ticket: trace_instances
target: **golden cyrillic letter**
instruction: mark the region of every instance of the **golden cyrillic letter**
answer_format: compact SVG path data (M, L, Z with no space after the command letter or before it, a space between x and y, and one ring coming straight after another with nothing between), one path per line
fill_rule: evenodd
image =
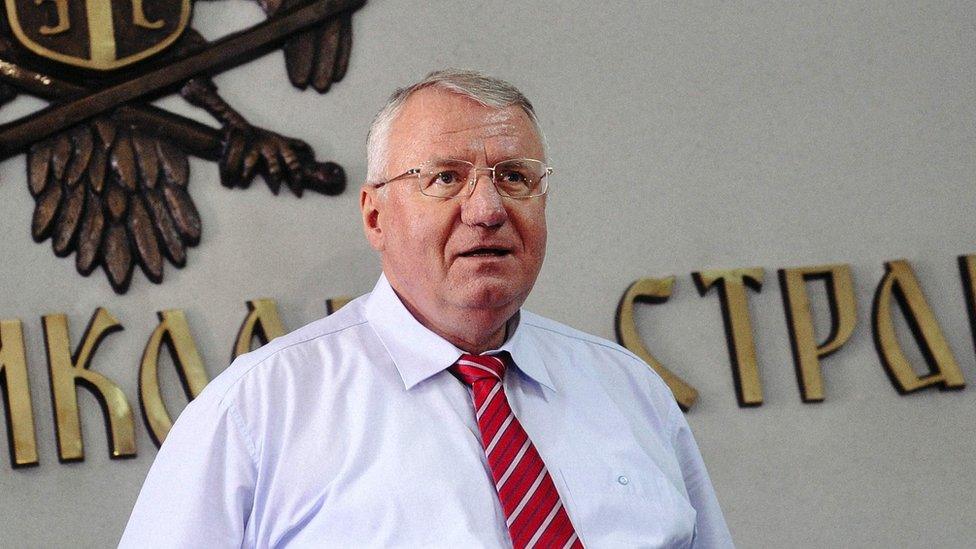
M646 348L639 334L634 317L634 302L657 304L665 302L670 297L675 280L674 275L663 279L644 278L636 281L627 288L618 305L616 316L615 329L618 342L642 359L661 376L671 390L680 407L686 411L693 405L698 395L698 391L662 365Z
M846 343L853 333L856 323L856 304L850 265L825 265L784 269L778 271L797 380L803 402L820 402L824 400L823 378L819 359L830 355ZM806 281L824 280L831 314L831 326L830 333L822 344L817 344Z
M256 299L247 302L249 312L239 329L232 355L231 360L242 354L246 353L258 347L252 347L252 341L256 336L259 340L258 348L274 338L286 334L278 314L275 301L271 299Z
M0 387L6 406L6 426L12 467L16 468L38 465L38 460L32 403L27 372L27 365L21 320L0 320Z
M330 315L334 313L354 299L354 298L343 296L339 297L326 299L326 307L327 315Z
M165 23L163 20L151 21L148 20L144 12L143 5L143 0L133 0L132 4L133 18L133 23L137 26L150 29L157 29L163 27Z
M958 263L964 291L971 333L974 345L976 345L976 255L958 256Z
M70 24L68 0L34 0L38 6L46 1L54 2L56 7L56 23L54 26L42 25L39 29L40 34L45 35L53 35L65 32L70 29Z
M941 390L962 389L965 385L963 376L938 323L922 292L919 282L907 261L898 260L885 263L886 272L879 284L874 298L872 320L876 348L883 365L893 385L900 394L907 394L931 386L938 386ZM904 316L930 370L926 376L919 376L903 353L897 339L892 319L892 300L893 296Z
M718 288L737 399L740 407L759 406L763 403L762 384L760 378L755 353L755 343L749 314L748 299L745 287L748 286L757 292L761 291L764 269L758 267L753 268L722 270L711 270L691 273L700 294L704 296L713 285Z
M144 420L148 428L150 435L157 447L161 445L172 426L172 419L165 406L160 389L158 374L161 349L163 345L167 347L188 400L195 398L205 387L209 379L189 328L184 312L175 309L157 312L160 322L149 338L142 357L139 379L140 403Z
M43 317L51 391L54 408L60 462L79 461L84 460L84 451L77 398L76 387L80 385L91 391L100 404L107 423L110 455L113 459L135 457L136 449L133 417L131 408L122 390L108 378L88 369L92 358L102 340L111 333L122 330L120 323L106 310L100 307L96 310L74 354L71 354L67 317L63 314L47 315Z

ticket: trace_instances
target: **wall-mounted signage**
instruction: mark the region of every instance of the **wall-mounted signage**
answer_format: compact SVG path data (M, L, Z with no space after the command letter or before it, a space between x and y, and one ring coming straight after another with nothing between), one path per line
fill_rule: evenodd
M105 420L110 455L114 460L136 457L134 410L117 382L89 368L99 345L109 335L122 330L122 325L107 309L99 307L93 314L76 347L72 352L68 318L63 314L49 314L42 317L59 460L64 463L84 460L84 450L77 399L77 388L83 387L92 393L100 404ZM161 444L172 425L172 418L165 405L159 383L159 358L164 348L169 352L187 398L191 400L199 394L210 380L183 309L158 311L158 324L148 338L138 369L139 404L146 427L157 446ZM0 388L6 404L7 429L11 462L15 469L39 464L36 440L33 406L30 392L22 320L0 320ZM233 345L231 359L286 333L273 299L259 299L246 302L248 310ZM330 314L348 302L348 297L326 300L326 313Z
M931 386L950 391L964 388L965 384L960 368L923 293L921 285L907 260L885 262L885 272L878 284L872 302L871 331L881 364L897 392L905 395ZM855 329L857 303L850 266L846 263L778 269L778 275L800 397L806 403L822 402L825 397L821 360L836 351L850 339ZM754 268L695 271L691 276L701 296L717 293L721 309L737 401L741 407L761 406L764 400L748 303L748 293L762 290L764 268ZM699 394L691 385L664 366L651 353L638 333L634 318L634 303L666 303L672 292L675 276L659 279L649 278L636 281L627 289L619 302L615 324L618 341L646 361L668 384L682 409L689 410ZM896 336L893 317L895 307L901 311L924 358L927 373L920 375L907 358ZM826 334L816 334L807 286L813 280L823 280L830 311L830 331ZM958 257L967 312L976 343L976 299L974 289L976 277L976 254Z
M134 410L118 383L90 368L100 342L123 327L110 311L99 307L93 314L76 347L72 350L68 318L63 314L47 314L42 319L59 461L68 462L85 459L77 396L79 386L91 392L102 406L111 458L130 458L136 455ZM896 392L906 394L932 387L956 391L966 386L960 368L908 261L888 261L872 301L871 330L880 361ZM805 403L821 402L826 398L821 360L848 342L855 330L857 304L850 267L843 264L778 269L778 274L800 396ZM187 399L193 399L210 381L186 315L182 309L158 311L158 324L147 338L141 359L135 358L140 409L145 426L158 447L172 426L172 416L165 405L159 382L159 360L164 347L170 355ZM763 403L763 390L755 348L747 296L762 289L764 268L705 270L691 274L701 296L717 294L727 340L736 396L740 407L759 406ZM0 390L4 398L11 463L16 468L39 464L22 319L0 320ZM662 304L670 298L675 281L675 277L640 279L627 288L619 304L615 323L618 340L659 372L684 410L688 410L696 400L698 391L655 359L637 330L634 315L635 303ZM286 333L273 299L248 300L247 311L232 346L231 359ZM822 279L830 309L830 331L825 334L816 334L806 283ZM967 311L976 341L976 254L958 257ZM924 357L926 374L910 363L896 337L893 319L896 308L903 314ZM328 315L348 302L349 297L326 300Z

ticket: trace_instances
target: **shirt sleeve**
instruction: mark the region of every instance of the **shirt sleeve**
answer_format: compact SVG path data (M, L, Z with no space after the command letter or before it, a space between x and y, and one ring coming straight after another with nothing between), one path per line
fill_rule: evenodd
M670 421L673 447L676 453L689 499L697 514L693 547L698 548L733 548L734 545L698 447L684 415L675 402L670 413Z
M234 407L213 399L203 401L199 398L189 404L167 436L147 476L119 545L123 548L194 547L241 547L252 506L256 473L253 445L240 415Z

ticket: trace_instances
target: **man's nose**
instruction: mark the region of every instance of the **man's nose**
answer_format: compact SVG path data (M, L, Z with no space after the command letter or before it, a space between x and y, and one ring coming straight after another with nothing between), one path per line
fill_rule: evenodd
M474 188L471 195L465 199L462 205L462 222L471 225L480 225L488 227L495 227L504 224L508 216L502 197L498 192L494 184L491 171L480 169L474 172Z

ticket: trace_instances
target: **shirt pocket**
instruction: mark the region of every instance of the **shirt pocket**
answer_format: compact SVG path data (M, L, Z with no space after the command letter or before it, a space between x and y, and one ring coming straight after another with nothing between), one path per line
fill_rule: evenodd
M576 530L584 544L591 549L603 547L689 547L694 534L696 513L684 494L656 470L652 472L633 468L614 468L607 465L560 468L560 473L568 492L567 510Z

